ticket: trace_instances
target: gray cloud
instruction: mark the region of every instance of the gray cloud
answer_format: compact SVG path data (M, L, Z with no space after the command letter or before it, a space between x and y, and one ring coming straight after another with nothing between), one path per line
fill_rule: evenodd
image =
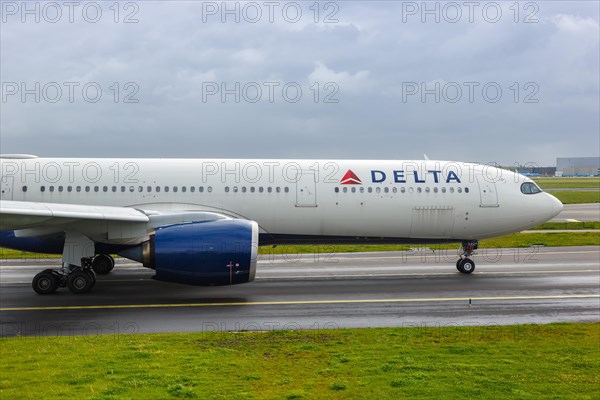
M530 162L553 164L557 156L593 156L599 153L599 7L597 2L535 2L539 9L520 9L518 24L510 3L502 3L501 19L493 24L482 15L483 1L470 22L464 5L462 19L455 24L444 20L444 15L437 24L431 15L402 15L408 7L422 2L337 2L337 23L315 23L311 3L298 3L304 13L297 23L289 23L276 12L273 24L269 22L264 5L260 22L221 20L219 15L202 15L202 2L153 2L138 2L137 23L115 23L108 3L102 3L103 16L98 23L88 23L76 12L73 24L65 16L57 23L22 21L20 16L3 14L1 29L1 79L4 91L1 105L0 144L3 153L30 153L52 156L94 156L372 158L391 159L428 157L501 163ZM55 104L47 101L52 89L36 103L33 95L6 95L11 82L30 87L56 82L63 87L63 95ZM102 89L102 98L94 104L82 98L81 87L91 81ZM237 81L240 89L239 104L231 92L222 103L220 94L208 95L207 88L234 89ZM303 90L300 101L287 102L282 91L284 85ZM408 89L431 89L439 86L439 103L434 93L407 95ZM73 102L69 102L65 81L78 83ZM523 23L523 19L533 10L537 23ZM497 102L492 102L496 87L503 91ZM334 8L325 9L322 2L319 20ZM428 2L429 7L444 7L445 3ZM273 102L269 101L269 87L273 88ZM138 103L124 103L128 95ZM120 20L131 10L121 9ZM469 102L469 84L475 97ZM488 84L488 100L482 90ZM252 104L260 88L260 100ZM10 2L1 1L3 11Z

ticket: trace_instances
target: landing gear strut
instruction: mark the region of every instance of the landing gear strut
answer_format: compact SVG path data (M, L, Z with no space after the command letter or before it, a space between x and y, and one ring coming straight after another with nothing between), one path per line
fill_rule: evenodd
M462 242L460 258L456 263L456 267L459 272L463 273L468 274L472 273L475 269L475 263L469 258L478 247L478 240L472 241L466 241Z
M96 278L92 268L92 263L91 259L82 259L82 267L67 264L63 264L63 268L60 270L47 269L39 273L33 278L32 287L37 294L44 295L54 293L60 287L67 287L73 293L80 294L89 292L94 286L96 282Z

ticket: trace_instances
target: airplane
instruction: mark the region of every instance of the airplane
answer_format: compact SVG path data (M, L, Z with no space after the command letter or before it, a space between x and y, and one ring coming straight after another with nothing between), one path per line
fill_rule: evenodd
M155 280L195 285L230 285L251 282L255 278L259 246L285 244L461 243L456 269L467 275L475 270L473 255L481 239L496 237L534 227L556 216L562 209L562 203L523 175L489 165L452 161L420 160L316 160L44 158L24 154L1 155L0 247L39 253L62 254L62 268L41 270L31 281L34 291L42 295L54 293L59 287L66 287L73 293L87 293L95 286L96 274L108 274L114 267L113 253L155 270Z

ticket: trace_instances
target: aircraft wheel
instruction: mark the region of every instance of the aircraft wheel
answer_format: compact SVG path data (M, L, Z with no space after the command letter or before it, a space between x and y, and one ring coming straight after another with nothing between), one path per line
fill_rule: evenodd
M67 286L71 292L75 294L79 294L86 293L90 291L94 285L94 280L90 273L83 270L76 270L70 274L68 281Z
M114 260L111 256L102 254L95 257L92 262L92 268L96 274L103 275L110 273L114 267Z
M48 269L36 274L32 281L32 287L37 294L44 295L54 293L57 289L59 284L59 280L53 270Z
M472 260L468 258L464 258L464 259L459 260L457 268L462 273L468 274L472 273L475 269L475 264Z
M459 265L462 259L458 259L460 260L457 260L456 265L457 270L461 271L460 270L460 269Z
M92 288L95 286L96 282L96 276L93 270L89 269L85 268L87 269L83 269L84 272L88 274L91 278L92 282Z

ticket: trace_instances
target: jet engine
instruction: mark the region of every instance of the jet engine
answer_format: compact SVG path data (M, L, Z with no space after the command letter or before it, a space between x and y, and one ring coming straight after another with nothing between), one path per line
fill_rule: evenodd
M221 219L212 221L178 224L157 228L150 240L134 248L123 251L120 255L143 263L145 267L156 269L155 280L174 282L192 285L231 285L254 281L256 270L258 247L258 224L253 221L234 219Z

